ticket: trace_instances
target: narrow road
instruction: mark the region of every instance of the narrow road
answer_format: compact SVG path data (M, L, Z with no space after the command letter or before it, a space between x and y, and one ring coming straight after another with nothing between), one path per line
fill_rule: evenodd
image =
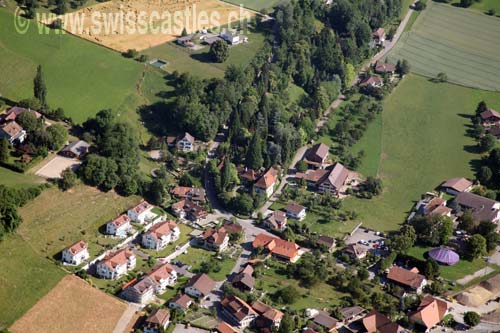
M137 304L133 303L128 303L128 307L127 308L124 312L113 330L113 333L127 333L127 331L126 330L135 313L140 310L141 310L141 306Z

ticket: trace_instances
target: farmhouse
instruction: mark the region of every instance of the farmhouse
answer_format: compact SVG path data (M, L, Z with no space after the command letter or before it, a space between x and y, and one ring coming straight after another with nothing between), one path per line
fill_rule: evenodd
M151 313L147 318L144 323L143 328L144 333L159 333L164 331L168 326L170 322L170 312L166 309L154 309Z
M218 230L211 228L206 229L201 236L201 240L203 247L207 249L212 251L221 252L227 249L229 242L229 238L228 234L223 226Z
M294 176L298 179L305 179L309 187L316 189L320 192L329 194L334 195L338 195L341 189L345 184L348 178L349 174L349 170L340 163L336 163L335 165L330 165L323 169L319 169L310 171L306 173L298 173Z
M384 86L384 82L382 78L378 76L371 75L367 75L360 83L359 86L362 87L380 88Z
M222 312L229 320L229 322L241 329L246 328L251 325L258 316L257 312L247 303L238 297L233 295L231 295L224 298L220 303Z
M456 177L458 178L453 178L448 180L444 182L440 185L440 189L445 192L452 195L456 195L461 192L468 192L472 189L473 183L467 179L462 177Z
M396 71L396 65L390 63L384 62L383 62L379 60L375 65L374 68L375 73L380 74L389 74L393 75Z
M3 138L7 139L11 144L17 143L21 143L25 140L26 136L26 132L19 124L14 121L11 121L0 126L0 139Z
M184 289L185 293L193 297L200 299L204 299L212 290L215 286L215 282L209 276L205 274L197 274L190 279L186 285Z
M299 246L295 243L287 241L277 237L270 236L262 233L257 235L252 243L253 249L257 249L262 248L270 253L274 257L280 260L288 261L293 263L297 261L300 257L299 250Z
M483 126L487 126L485 127L500 125L500 115L497 111L490 109L487 110L480 113L480 118L481 116Z
M448 310L448 306L447 302L440 300L428 295L423 298L418 307L417 310L409 315L409 318L412 323L417 324L423 326L427 330L433 327L442 321Z
M169 193L179 199L188 199L195 202L205 202L206 200L206 195L205 190L201 188L191 187L175 186Z
M15 106L10 109L4 114L0 116L0 122L4 122L15 121L19 115L25 112L27 112L33 114L37 119L41 119L42 118L42 114L34 110L28 109L21 107Z
M268 228L273 230L282 231L286 229L287 221L287 217L285 212L278 210L277 211L273 211L264 221L263 223L264 227Z
M89 259L88 244L83 241L79 241L66 248L62 252L62 262L73 265L79 265L86 260Z
M205 218L209 214L204 208L200 206L196 203L188 199L184 199L172 205L171 208L173 213L180 218L187 219L194 222L198 222L201 219Z
M142 224L154 217L156 215L151 212L154 207L154 206L148 203L148 202L144 200L141 202L136 206L130 209L129 209L127 213L130 219L134 222L140 223Z
M284 315L282 311L277 310L266 304L258 300L252 304L253 310L261 317L258 317L255 323L257 328L261 328L279 329L282 319Z
M276 185L278 178L278 171L275 169L271 167L262 177L260 177L254 185L255 192L258 193L265 193L267 198L268 198L273 194L275 185Z
M186 312L193 303L193 301L188 295L182 294L178 294L180 295L177 295L169 301L168 306L173 309L178 309Z
M156 224L143 234L141 242L144 247L149 249L160 250L166 247L170 243L175 241L179 238L180 234L180 230L177 225L174 221L164 221Z
M252 292L254 288L255 284L255 279L253 276L254 269L251 265L247 265L237 274L234 277L231 282L234 287L239 289L243 291L247 291Z
M456 197L456 202L464 209L471 209L474 218L479 221L488 221L497 223L500 219L500 202L471 193L467 192L459 192Z
M321 168L325 162L328 156L329 151L329 147L323 143L319 143L308 149L304 155L303 161L310 167L313 168Z
M418 273L418 269L414 268L412 270L408 270L398 266L394 266L390 268L390 269L387 275L387 279L407 289L415 291L417 293L421 293L424 287L427 283L426 277Z
M136 258L134 254L129 249L123 249L116 252L112 252L105 256L103 260L98 263L96 267L96 272L99 277L107 279L116 279L127 273L127 271L134 268L136 264Z
M121 237L126 237L127 233L131 228L131 223L130 225L131 220L128 215L124 214L122 214L106 224L106 232L107 234L116 236Z
M286 214L288 217L299 220L303 220L306 216L306 207L305 207L294 202L289 202L285 208Z
M80 159L84 156L89 152L90 144L82 140L78 140L73 142L66 146L61 150L60 154L69 158L73 158Z

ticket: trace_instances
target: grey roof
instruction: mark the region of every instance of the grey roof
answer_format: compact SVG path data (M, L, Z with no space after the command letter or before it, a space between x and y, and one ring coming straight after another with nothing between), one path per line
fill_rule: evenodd
M65 147L64 148L62 151L66 152L69 151L77 155L79 155L86 152L90 146L90 144L82 140L80 140L71 143Z
M344 184L348 176L349 172L350 171L346 168L340 163L336 163L335 165L328 174L327 178L320 180L320 183L325 183L323 182L328 181L335 189L339 190Z
M313 322L328 329L331 329L335 327L338 321L334 318L330 316L327 312L321 311L320 311L318 315L314 318Z
M500 207L500 203L494 200L489 199L472 193L466 192L459 192L456 197L456 201L460 206L471 209L473 214L473 217L480 221L494 221L498 214Z

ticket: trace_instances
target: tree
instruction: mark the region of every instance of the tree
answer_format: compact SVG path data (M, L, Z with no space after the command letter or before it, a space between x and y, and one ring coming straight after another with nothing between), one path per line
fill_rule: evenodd
M400 253L406 253L414 244L417 238L415 231L412 225L406 224L401 228L399 233L393 239L391 247L395 252Z
M429 279L434 279L439 276L439 265L434 259L430 258L429 257L426 261L424 272L425 276Z
M229 48L227 44L224 40L217 40L217 41L213 43L210 47L209 54L211 58L214 62L221 63L225 62L228 59L229 55Z
M58 184L60 188L64 191L68 190L69 189L75 185L77 181L77 176L70 167L66 169L61 172L61 177L59 180Z
M497 141L495 137L491 134L486 134L480 139L479 146L479 147L482 153L487 152L491 150L495 147Z
M474 0L460 0L460 6L464 8L470 7L472 5L473 1Z
M181 37L184 37L188 35L188 33L185 27L184 27L181 33Z
M276 292L276 296L282 303L286 304L290 304L294 303L297 299L299 295L298 296L298 291L292 286L288 286L281 289Z
M32 112L21 112L16 118L16 122L24 128L22 129L24 129L29 132L37 130L43 127L41 123Z
M426 3L424 3L424 2L420 0L418 1L414 4L414 9L418 11L422 11L422 10L426 9Z
M410 66L409 62L405 59L401 60L398 60L396 68L397 73L402 76L403 76L409 73L410 71Z
M476 115L479 115L483 112L488 110L488 107L485 101L484 100L480 102L479 102L476 109Z
M439 245L446 244L449 240L453 233L453 223L451 219L446 216L442 216L435 214L424 216L417 216L412 219L410 223L414 228L418 239L423 242L432 245Z
M436 81L439 82L447 82L448 80L447 74L443 72L441 72L437 74Z
M479 176L478 174L479 180L483 183L488 183L491 179L493 175L492 170L487 166L482 166L479 172Z
M247 154L245 162L246 162L245 165L249 168L255 170L261 168L264 162L262 154L262 148L261 141L257 133L254 133L253 137L252 138L248 147Z
M479 324L481 319L480 315L478 313L471 311L467 311L469 312L465 312L464 317L464 321L469 327L473 327Z
M47 106L46 98L47 92L41 65L38 65L36 75L34 79L34 97L39 100L43 108Z
M308 166L306 162L302 160L298 161L300 162L297 162L295 167L297 171L301 172L305 172L308 168Z
M287 313L286 312L281 322L278 332L281 333L293 333L295 329L295 322L291 315Z
M470 259L475 259L487 254L487 249L486 240L483 236L479 234L475 234L468 239L467 243L467 247L468 251L467 254L469 255Z
M68 8L67 7L67 0L56 0L56 8L55 10L57 14L62 15L66 13Z
M0 162L5 162L8 160L9 154L9 149L10 145L7 139L3 138L1 139L0 140Z
M249 214L252 212L253 208L253 202L252 198L249 194L245 193L244 193L237 196L231 200L231 205L234 210L238 213L243 214Z
M66 142L68 138L68 134L66 129L63 125L59 124L55 124L50 126L46 129L49 139L49 149L56 150L60 149Z

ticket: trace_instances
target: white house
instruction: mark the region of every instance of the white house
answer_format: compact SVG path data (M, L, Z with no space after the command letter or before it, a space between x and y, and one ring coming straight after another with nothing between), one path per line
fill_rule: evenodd
M298 220L302 220L305 218L306 214L306 209L305 207L293 202L289 202L285 208L286 213L288 217L293 218Z
M144 333L159 333L165 331L170 323L170 312L166 309L155 309L147 318L144 323L143 330Z
M134 222L143 224L146 221L151 219L156 215L151 212L154 207L154 206L148 203L148 202L144 200L136 206L130 209L129 209L127 213L129 218Z
M168 304L169 308L176 309L178 309L184 311L188 310L191 305L193 304L193 300L188 296L185 294L178 294L178 295L171 299Z
M195 138L191 135L189 133L185 132L185 133L177 138L176 143L176 149L184 152L190 152L194 150L195 140Z
M229 31L225 30L227 31L223 31L220 36L222 38L228 43L232 45L236 45L236 44L240 43L240 35L238 35Z
M79 241L66 248L62 252L62 262L73 265L79 265L86 260L89 259L88 244L83 241Z
M174 221L164 221L154 225L153 227L143 234L142 239L142 245L146 248L151 249L160 250L164 248L170 243L175 241L179 238L180 234L180 230Z
M99 277L107 279L116 279L126 274L129 270L134 268L136 264L136 258L134 254L129 249L123 249L116 252L112 252L105 256L103 260L99 262L96 266L96 272Z
M125 237L127 236L127 232L131 229L131 223L130 225L131 220L128 215L124 214L122 214L106 224L106 232L107 234L116 236L121 237Z
M274 191L274 188L277 182L278 178L278 171L271 167L262 177L258 179L256 183L254 185L254 189L256 193L261 193L261 192L265 193L267 198L271 197Z
M212 291L216 284L208 275L204 274L197 274L190 279L186 285L184 290L186 294L193 297L203 299Z
M164 264L158 265L153 268L145 274L151 278L154 283L155 293L158 294L162 294L166 291L167 287L172 286L177 282L178 274L174 267L170 264L166 263Z
M127 300L134 303L143 304L150 302L153 299L154 295L159 295L164 293L169 286L173 286L177 280L177 273L172 265L167 263L156 266L144 275L139 281L128 287L123 291L121 296Z
M17 142L22 143L25 139L26 135L26 131L16 122L15 121L11 121L5 124L1 125L0 126L0 139L2 138L6 138L10 143L14 143Z

